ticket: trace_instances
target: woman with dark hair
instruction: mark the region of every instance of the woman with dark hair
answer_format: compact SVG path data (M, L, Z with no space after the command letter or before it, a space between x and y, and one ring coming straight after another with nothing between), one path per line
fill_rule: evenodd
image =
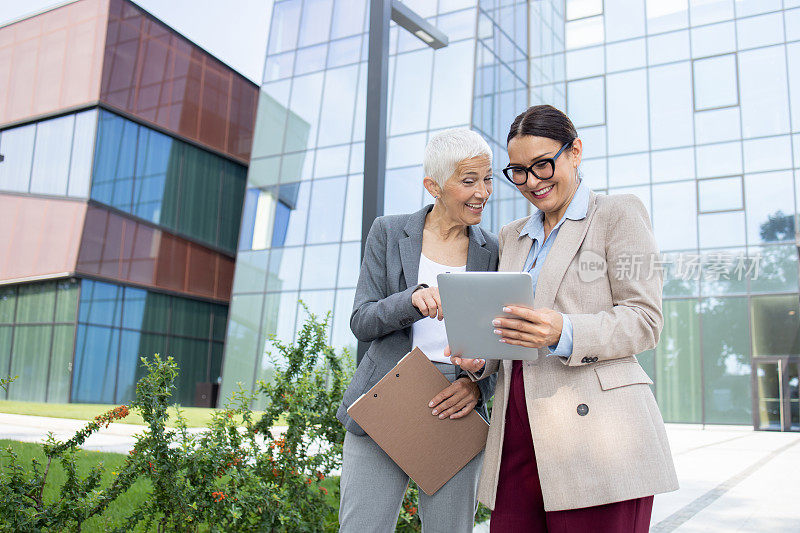
M676 490L678 485L663 421L650 388L651 382L634 355L656 346L663 323L661 307L662 273L656 268L658 251L647 211L639 199L632 195L596 195L579 179L582 144L570 119L552 106L533 106L513 120L508 137L509 164L503 174L534 207L533 214L504 226L500 233L500 271L525 271L531 273L534 292L534 307L511 306L503 310L513 317L498 317L492 324L500 342L538 349L536 361L510 361L465 359L453 354L450 361L470 371L473 379L484 379L498 372L498 384L479 489L479 499L492 510L491 532L647 532L655 494Z

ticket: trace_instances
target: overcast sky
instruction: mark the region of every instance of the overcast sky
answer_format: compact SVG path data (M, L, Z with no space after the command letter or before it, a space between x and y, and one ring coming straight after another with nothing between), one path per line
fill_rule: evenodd
M273 0L133 0L139 5L244 75L260 85L262 76ZM0 0L0 25L63 3L63 1L45 0Z

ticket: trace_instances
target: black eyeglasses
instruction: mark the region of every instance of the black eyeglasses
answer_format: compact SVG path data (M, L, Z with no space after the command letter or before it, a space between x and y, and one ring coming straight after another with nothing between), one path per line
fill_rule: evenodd
M540 180L547 180L553 177L555 169L555 162L564 150L573 144L573 140L562 146L560 150L556 153L554 157L541 159L533 163L531 166L527 167L520 165L509 165L503 169L503 173L508 180L513 184L519 186L527 182L529 173Z

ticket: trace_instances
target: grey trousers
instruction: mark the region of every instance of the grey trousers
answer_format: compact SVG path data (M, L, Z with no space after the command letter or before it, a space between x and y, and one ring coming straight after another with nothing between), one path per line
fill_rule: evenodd
M384 533L394 531L410 477L367 435L359 436L347 431L344 442L342 472L340 483L341 498L339 513L340 533ZM424 533L462 533L472 532L477 502L476 497L478 480L483 460L483 452L481 452L431 497L419 490L419 512ZM451 381L455 378L453 370L448 374L446 367L455 368L449 365L436 365Z

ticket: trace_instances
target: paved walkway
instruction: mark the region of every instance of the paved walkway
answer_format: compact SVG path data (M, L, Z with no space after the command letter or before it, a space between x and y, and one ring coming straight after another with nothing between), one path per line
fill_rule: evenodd
M667 429L681 486L680 491L656 496L650 531L659 533L670 532L787 532L800 531L800 507L797 503L797 492L800 487L800 433L754 432L750 427L720 426L703 427L692 425L668 424ZM60 440L65 440L84 425L83 421L5 414L0 413L0 438L39 443L49 430ZM114 423L90 437L83 447L91 450L125 453L131 449L135 435L143 426ZM488 526L483 524L475 528L475 532L488 532Z

